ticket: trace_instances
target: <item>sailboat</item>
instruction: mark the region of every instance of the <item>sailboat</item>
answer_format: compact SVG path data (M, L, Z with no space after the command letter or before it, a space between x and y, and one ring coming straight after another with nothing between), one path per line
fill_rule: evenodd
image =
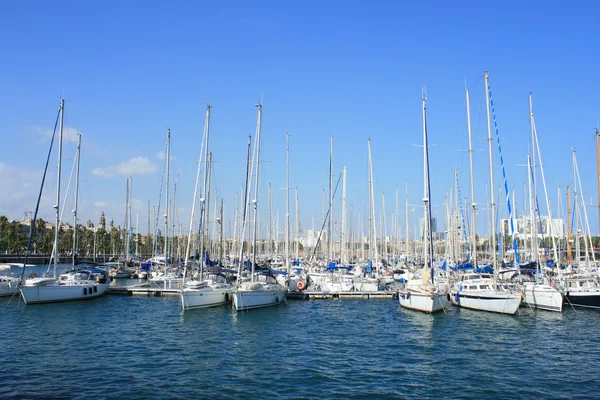
M54 249L54 269L53 278L28 279L20 289L25 304L59 302L88 299L100 296L106 292L110 283L107 272L97 268L89 268L75 269L57 276L57 267L59 258L58 249L58 243L60 228L60 191L62 160L62 148L64 113L64 99L61 99L60 108L60 123L58 153L56 208L56 225ZM81 141L81 136L79 136L77 152L78 171L79 167ZM75 207L75 230L76 232L77 202L77 193Z
M574 149L572 153L574 181L575 206L576 228L575 240L576 264L576 273L567 276L563 276L560 283L561 288L567 302L570 306L598 309L600 309L600 280L595 267L596 261L591 241L591 233L584 198L575 151ZM583 228L583 238L586 253L584 257L581 256L581 240L580 233L582 233L578 228L580 220L582 222ZM582 218L579 203L579 199L581 200L583 212ZM591 261L589 255L588 248L591 253Z
M238 263L238 273L236 289L233 296L233 306L236 311L240 311L270 306L282 303L286 300L287 289L276 281L276 278L268 271L263 275L255 274L256 258L258 249L257 242L257 218L259 171L260 143L262 104L258 104L258 117L256 130L253 162L251 169L250 154L250 140L248 150L248 161L245 196L246 194L243 217L240 249L240 255ZM255 177L256 175L254 198L252 201L253 207L253 249L252 258L249 275L245 280L242 271L244 240L247 209L250 203L249 192L249 178L251 182L252 173L250 172L255 165Z
M514 291L507 287L498 285L497 279L498 269L495 245L492 253L494 276L487 273L467 273L460 276L450 290L450 301L457 306L477 310L510 314L514 314L518 309L522 299L521 293ZM484 75L487 110L488 141L491 199L492 229L492 238L495 238L496 226L494 196L494 190L491 122L490 115L491 91L489 83L487 70ZM473 181L472 152L470 149L470 165L473 223L472 235L475 236L475 203L473 197ZM472 149L471 136L469 91L466 90L468 126L469 134L469 148ZM475 250L476 246L474 248L473 266L477 266ZM497 127L496 136L498 137Z
M426 231L424 236L425 256L421 279L417 277L408 281L404 289L399 292L399 301L401 307L432 313L443 310L444 306L443 303L447 293L440 289L439 285L436 285L434 280L435 273L433 261L433 240L431 222L430 189L429 170L428 147L426 115L426 99L424 95L422 99L423 113L424 173L424 187L425 227Z
M211 195L207 189L210 181L209 175L207 171L209 167L208 153L209 133L210 113L211 105L207 105L204 127L204 132L201 147L191 213L185 257L184 266L184 282L183 287L180 291L181 303L184 311L190 309L211 307L229 303L233 292L233 287L227 280L224 274L219 271L204 271L205 260L209 261L208 254L200 260L200 270L197 279L187 280L194 219L195 207L197 199L199 180L203 159L206 165L204 169L203 190L203 195L201 198L200 223L202 232L206 231L206 226L207 216L209 211L207 206L205 210L205 199ZM204 256L204 238L201 238L201 252Z
M552 222L552 213L548 197L542 160L541 156L533 112L531 92L529 95L529 112L531 131L531 148L532 154L528 158L528 177L530 192L531 236L532 259L537 267L533 282L522 282L522 289L524 294L523 303L531 307L551 311L562 312L563 302L562 294L552 285L545 273L546 267L540 267L542 263L538 249L538 242L537 237L538 227L535 210L537 209L536 180L535 168L536 162L536 148L539 161L549 218ZM554 259L558 260L554 236L552 230L552 223L549 224L552 239L554 254ZM546 264L546 256L543 263Z

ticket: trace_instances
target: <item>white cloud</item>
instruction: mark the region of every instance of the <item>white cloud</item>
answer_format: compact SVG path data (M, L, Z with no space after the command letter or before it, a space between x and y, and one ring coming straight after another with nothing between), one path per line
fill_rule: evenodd
M75 128L66 125L63 129L63 142L78 142L78 134L81 134L81 132ZM41 127L36 125L32 127L33 132L45 138L50 139L53 133L53 129L45 129L45 130ZM58 143L59 126L57 126L56 140Z
M107 178L112 178L118 174L126 176L149 174L156 172L156 165L151 162L148 158L139 156L131 159L131 160L117 164L111 165L105 168L95 168L92 172L94 175Z
M96 201L94 204L94 206L100 208L108 206L108 203L103 201Z
M165 152L163 151L161 151L157 153L156 157L160 160L164 160L165 158ZM173 161L177 159L177 157L171 154L170 157L170 161Z
M42 175L42 171L35 171L27 170L10 166L0 160L0 215L5 215L12 219L21 219L23 211L34 211L39 191ZM41 209L48 208L53 204L52 195L45 194L42 198ZM46 180L46 186L48 186L48 180Z

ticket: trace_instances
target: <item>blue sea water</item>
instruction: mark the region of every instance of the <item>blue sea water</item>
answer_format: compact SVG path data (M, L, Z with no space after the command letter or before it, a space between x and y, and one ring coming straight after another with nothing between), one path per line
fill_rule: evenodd
M522 308L514 317L447 307L446 314L428 315L400 308L396 300L290 300L278 306L239 313L227 306L182 312L177 298L154 298L107 295L96 299L69 303L25 306L15 298L1 309L0 361L3 367L0 376L0 398L147 399L227 398L238 399L279 398L283 399L320 398L352 399L399 398L591 399L600 397L600 386L597 375L600 364L600 311L566 309L562 314Z

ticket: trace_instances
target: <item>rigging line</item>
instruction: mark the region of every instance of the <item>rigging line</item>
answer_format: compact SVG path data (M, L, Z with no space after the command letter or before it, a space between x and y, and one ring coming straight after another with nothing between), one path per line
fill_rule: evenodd
M466 89L470 91L475 85L479 83L484 76L484 74L481 74L473 84L469 87Z
M67 202L73 175L77 161L77 156L73 158L73 163L69 178L68 183L61 210L59 221L59 226L61 226ZM54 257L58 252L55 253L56 249L56 243L53 247L53 251L51 256L49 260L49 264L47 270L49 273ZM73 228L76 229L76 227Z
M489 95L490 105L492 113L495 133L500 157L505 190L508 209L508 215L510 220L511 232L513 240L513 247L515 255L515 262L517 266L517 271L520 275L520 263L518 253L518 247L514 227L514 222L512 216L512 210L510 200L510 194L508 188L504 163L500 140L498 127L495 112L494 104L492 95L491 86L488 81L488 85L487 87Z
M547 265L547 249L545 241L544 234L543 226L541 218L539 204L537 196L536 195L535 200L537 210L537 214L539 219L539 227L541 232L541 236L543 245L545 261ZM535 185L535 179L532 168L530 168L530 172L532 179L532 184ZM536 264L537 262L538 254L537 256L536 254ZM552 221L550 220L549 224L552 224Z
M322 233L326 223L327 223L330 214L331 208L330 206L324 218L324 220L317 241L313 250L313 254L311 256L310 260L312 261L314 258L317 249L320 243ZM335 189L333 193L333 197L331 198L335 199L335 195L337 192L338 187L342 176L342 172L340 174L337 181ZM331 235L331 231L327 234Z
M30 232L27 246L25 256L21 278L21 282L23 279L26 265L27 265L35 227L35 222L36 222L42 195L44 185L47 172L52 149L59 120L60 114L62 111L62 107L58 110L50 146L46 162L39 193L37 201L33 219L30 223Z

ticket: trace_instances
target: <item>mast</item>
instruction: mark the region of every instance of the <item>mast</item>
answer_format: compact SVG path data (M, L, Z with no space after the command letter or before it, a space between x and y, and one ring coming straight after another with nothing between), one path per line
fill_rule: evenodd
M496 232L496 218L494 186L493 166L492 143L491 123L490 104L489 83L488 71L484 71L484 75L486 94L487 125L488 133L489 162L490 182L491 218L491 246L493 262L494 276L494 280L497 281L498 277L498 269L496 253L496 242L495 238Z
M220 217L219 215L218 221L220 225L220 242L219 249L220 247L219 256L219 260L222 262L224 255L224 250L223 246L224 242L224 226L223 228L224 222L224 216L223 212L224 200L225 199L221 198L220 213Z
M295 191L295 204L296 214L295 218L296 230L295 236L296 236L295 240L296 244L295 259L299 261L299 256L300 234L300 225L299 204L298 193L298 189L296 186Z
M169 206L169 184L170 150L170 144L171 136L170 129L168 129L167 147L166 162L166 171L165 180L166 184L165 217L165 232L164 239L165 241L164 246L165 270L167 266L168 254L168 238Z
M468 89L466 91L467 113L467 121L469 141L469 156L470 178L471 204L471 223L472 257L471 257L473 266L476 267L477 263L477 249L476 226L476 209L474 185L473 153L472 140L472 134L470 110L470 93Z
M423 114L423 123L424 167L424 196L423 200L425 208L425 229L427 230L424 238L427 242L425 254L424 266L426 269L428 266L431 274L431 283L434 284L433 257L433 244L431 226L431 213L430 190L429 170L428 147L426 111L426 96L423 92L422 100Z
M254 271L256 264L257 242L258 225L257 224L257 216L258 194L259 182L260 146L261 121L262 115L262 104L255 105L258 109L258 115L256 131L256 140L255 144L256 148L256 170L255 189L254 198L252 201L254 205L253 216L254 231L253 238L253 258L251 270L252 282L254 282Z
M408 193L408 183L406 180L405 184L406 188L405 195L405 232L406 248L406 252L405 256L407 261L410 253L409 242L410 235L409 228L409 224Z
M536 266L539 262L539 252L537 249L537 245L536 234L537 228L535 220L534 199L532 184L532 176L533 172L530 154L527 158L528 174L529 202L530 214L531 252L531 259L536 262Z
M268 217L267 234L268 238L267 243L267 252L270 257L274 257L273 244L274 244L272 234L273 234L272 217L272 191L271 184L269 181L268 188Z
M536 168L535 145L535 129L533 120L532 101L531 93L529 93L529 114L531 137L531 156L528 160L529 164L529 174L531 178L530 189L530 207L531 229L531 247L532 253L535 252L535 256L532 257L538 266L539 264L539 245L537 237L538 229L536 218L537 208L536 201L537 197L536 182Z
M331 135L330 140L330 152L329 175L329 219L328 224L329 228L328 237L328 257L331 262L333 259L333 232L332 228L333 212L332 206L333 208L333 135Z
M579 192L583 208L584 220L582 224L584 228L584 241L586 249L586 260L588 256L587 250L588 242L589 241L592 257L593 264L595 267L596 263L595 254L593 250L593 245L591 235L591 231L589 223L585 201L579 172L578 166L575 155L575 152L573 152L574 166L574 170L576 174L577 181L579 185Z
M183 279L186 279L187 268L189 261L191 243L192 239L193 223L198 192L199 181L201 172L202 160L203 153L204 149L204 138L207 134L210 115L210 110L211 106L207 105L204 127L203 137L201 147L198 163L196 179L195 183L193 199L191 211L190 219L187 242L184 263L184 275Z
M135 253L136 257L139 257L139 216L139 212L136 212L136 229L135 248Z
M346 205L347 185L346 187L347 170L346 166L342 166L342 188L341 211L341 221L340 244L340 263L344 265L347 261L346 252L346 240L347 242L346 233Z
M571 235L571 206L570 187L568 186L566 187L567 205L567 220L568 218L567 227L567 256L568 264L571 265L572 263L572 258Z
M530 117L532 126L532 130L535 137L536 148L539 162L546 203L548 214L549 221L548 228L549 234L552 238L553 252L554 261L558 262L558 258L554 228L552 211L547 190L543 165L539 143L539 139L537 135L537 130L535 125L535 121L532 108L532 97L530 92L529 96L530 106Z
M243 195L244 200L242 210L242 215L240 233L240 249L238 263L238 277L240 277L242 273L244 246L246 223L247 210L248 206L249 198L249 189L248 185L249 181L251 165L251 135L248 136L247 165L246 177L245 181L244 196ZM238 288L241 284L241 278L236 281Z
M600 133L600 132L596 127L595 132L596 147L597 163L597 170L598 192L598 201L597 199L598 206L597 204L598 210L598 227L600 233Z
M129 262L130 244L130 215L129 217L130 211L130 178L127 178L126 183L126 201L125 224L125 250L126 254L125 255L125 263Z
M76 260L77 238L77 232L78 210L78 204L79 182L80 160L81 138L81 134L77 133L78 140L77 151L77 164L76 175L75 198L75 205L73 210L74 222L73 236L72 265L74 268Z
M375 215L374 188L372 166L371 142L371 138L368 138L368 167L370 192L369 196L371 209L369 211L370 226L370 230L369 234L371 238L369 251L370 255L374 255L373 263L379 273L378 253L377 246L377 235Z
M285 225L286 223L285 234L285 262L287 267L288 277L291 271L290 258L289 250L290 238L290 212L289 189L290 185L289 184L289 138L290 134L286 132L286 218Z
M57 269L59 254L58 243L59 245L60 217L60 189L62 166L61 167L62 159L63 128L64 124L64 99L61 99L60 108L60 122L59 139L58 154L57 177L57 183L56 204L54 207L56 210L56 228L55 232L54 253L54 268L53 273L55 280L57 277Z

